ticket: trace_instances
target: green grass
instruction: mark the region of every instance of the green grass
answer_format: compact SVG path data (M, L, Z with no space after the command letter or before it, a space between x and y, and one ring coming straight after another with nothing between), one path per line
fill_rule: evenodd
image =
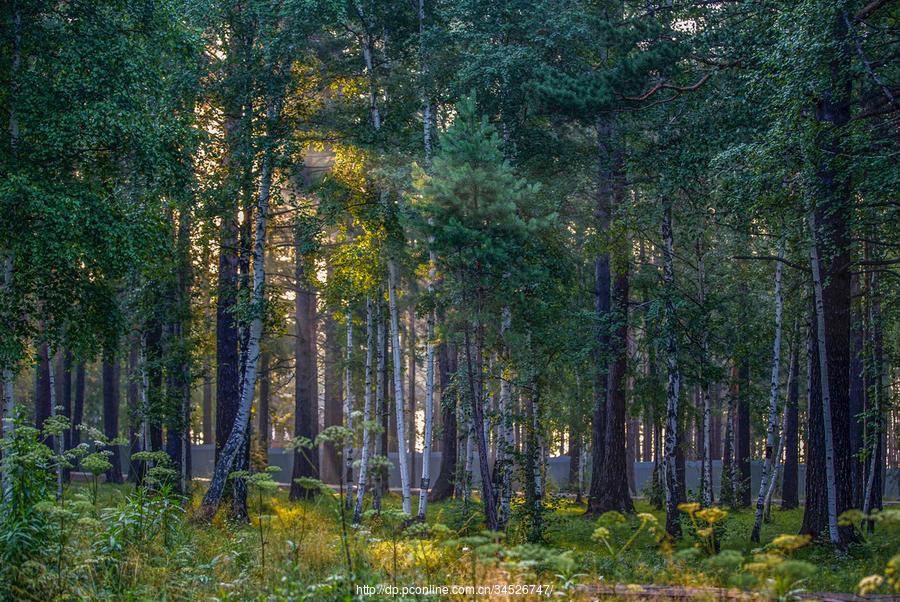
M251 495L251 523L231 522L219 516L209 525L187 520L203 492L199 482L184 516L164 539L158 528L136 542L125 539L115 545L105 545L133 487L101 485L97 510L89 510L76 523L65 548L64 585L59 572L49 565L29 573L38 585L17 590L17 599L206 600L210 599L337 600L349 590L339 517L333 503L321 496L315 501L289 502L285 490L264 493L262 508ZM490 541L482 536L477 501L471 504L468 516L458 500L429 505L427 521L431 529L425 538L409 537L397 524L379 524L370 516L361 530L351 531L349 546L353 565L352 584L466 584L474 577L478 584L511 581L594 584L621 583L764 587L765 583L742 572L734 573L712 569L703 555L691 550L696 542L687 528L685 537L670 549L653 534L642 531L631 546L618 557L611 557L606 548L592 538L598 522L569 500L552 500L544 517L545 539L541 547L523 545L527 531L521 501L514 504L512 520L504 541ZM811 563L815 569L800 586L809 591L853 592L862 577L883 571L888 560L900 551L900 524L882 524L870 538L838 555L830 546L813 544L794 552L791 558ZM748 542L754 513L734 510L719 524L721 550L736 550L749 562L756 546ZM803 510L773 510L772 521L762 528L762 547L778 535L797 533ZM631 517L612 527L613 548L617 549L634 533L640 521ZM262 566L257 516L262 514L266 532L266 567ZM665 515L638 501L636 511L654 514L661 526ZM88 489L81 483L68 488L67 498L76 499ZM399 497L386 497L385 508L399 508ZM565 597L578 598L574 591Z

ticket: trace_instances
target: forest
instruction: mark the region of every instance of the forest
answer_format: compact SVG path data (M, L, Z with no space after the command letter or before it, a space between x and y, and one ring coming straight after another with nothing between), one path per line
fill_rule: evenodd
M900 3L890 0L4 0L0 9L0 482L0 601L140 600L899 600L900 584Z

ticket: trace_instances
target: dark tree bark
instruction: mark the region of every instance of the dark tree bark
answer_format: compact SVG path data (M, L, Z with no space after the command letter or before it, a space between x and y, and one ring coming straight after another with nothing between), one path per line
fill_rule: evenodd
M139 334L134 333L129 336L129 349L127 369L127 379L126 398L128 417L130 454L129 459L128 480L138 484L143 478L141 471L141 463L132 459L134 454L141 451L141 400L140 389L143 376L141 372L140 359L140 350L141 342Z
M614 317L616 325L616 331L610 342L614 345L615 352L609 369L606 408L606 432L604 436L604 452L599 479L603 485L600 495L590 498L589 509L592 513L599 514L610 511L629 513L635 511L628 485L626 426L627 413L626 404L627 342L628 297L629 291L627 262L621 259L622 265L617 266L612 295L615 306Z
M800 345L799 338L796 332L791 350L789 382L786 402L784 431L785 443L785 458L783 470L782 493L782 509L791 509L799 507L798 481L799 459L799 354Z
M211 373L212 369L211 363L208 358L204 358L203 363L202 407L202 439L204 444L214 443L213 420L213 409L212 392L213 386Z
M268 462L268 451L270 435L270 354L268 351L263 351L260 358L259 391L258 420L258 441L260 450Z
M85 377L86 368L84 362L78 362L76 367L75 386L72 423L73 427L71 436L72 446L74 447L80 444L81 440L81 431L77 428L83 421L85 394Z
M341 370L342 360L342 336L330 310L326 310L323 319L323 327L325 338L324 371L324 427L339 426L343 424L343 401L342 397L343 381ZM325 483L335 484L340 481L341 473L341 467L337 447L329 442L325 442L322 447L321 465L320 466L321 478Z
M738 378L739 393L738 397L736 430L735 434L736 442L736 459L739 477L737 488L739 494L736 501L738 507L749 507L751 503L751 474L750 435L750 409L749 378L750 366L748 357L744 356L739 361Z
M569 463L569 471L568 475L569 489L576 493L576 504L582 504L582 495L581 486L579 482L582 445L581 434L570 428L570 443L568 451Z
M73 355L70 350L64 349L61 354L62 365L60 382L61 386L58 398L60 400L59 404L62 408L62 415L72 420L72 373ZM72 448L71 435L71 431L64 432L64 449L68 450ZM68 471L66 471L66 478L68 481Z
M297 292L295 302L296 337L295 344L295 437L303 437L314 440L318 433L318 414L316 336L316 296L311 281L310 266L302 251L301 241L298 234L295 271ZM302 477L319 478L319 457L318 450L315 446L309 449L294 451L294 459L290 499L295 500L308 497L313 493L293 481Z
M607 428L607 390L609 367L607 351L610 347L609 315L611 310L611 284L610 253L601 251L595 259L594 265L595 279L594 301L597 324L594 358L594 406L593 410L591 448L592 466L588 505L588 513L596 513L595 503L604 493L603 471L602 467L606 448L605 439ZM599 154L598 187L594 217L598 232L606 234L610 230L616 184L614 180L614 129L610 118L603 117L597 119L595 126Z
M429 496L430 502L448 499L454 495L457 466L457 399L455 387L452 382L457 370L457 357L455 345L444 341L438 348L438 364L440 380L440 395L442 422L441 447L442 452L440 469Z
M35 427L39 429L43 428L44 423L52 414L51 402L49 353L47 344L43 343L39 346L38 353L38 364L36 368L35 389ZM52 447L52 443L49 439L46 443Z
M234 312L237 301L238 271L239 267L238 246L238 225L234 214L225 214L222 220L218 274L218 290L216 312L216 397L215 462L219 461L223 447L233 427L239 404L240 388L240 364L238 323ZM232 488L226 485L225 497L230 497Z
M825 443L820 374L816 348L817 326L814 316L810 321L807 348L807 396L808 400L807 421L807 439L805 449L806 480L804 512L800 533L818 537L821 532L827 529L828 523L827 496L825 485Z
M104 355L102 363L103 397L103 419L104 435L111 440L119 436L120 375L119 362L108 350ZM112 468L106 473L107 481L113 483L120 484L124 482L121 467L120 445L113 445L108 449L113 453L109 458Z
M865 486L865 467L862 459L865 452L863 439L865 398L864 369L864 330L863 307L861 296L860 276L853 274L850 282L851 297L850 365L849 370L849 407L850 429L849 435L851 460L850 473L852 492L852 507L861 508L863 504L863 493Z

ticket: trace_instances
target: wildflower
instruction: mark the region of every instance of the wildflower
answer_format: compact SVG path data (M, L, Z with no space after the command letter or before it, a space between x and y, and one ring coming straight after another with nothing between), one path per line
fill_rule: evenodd
M691 503L682 503L678 505L678 509L692 516L700 509L700 504L695 502Z
M861 597L875 591L883 584L884 580L881 575L873 574L861 579L858 585L858 592Z
M610 535L610 531L605 527L597 527L593 533L592 539L597 540L602 540L607 539Z
M728 516L728 512L717 507L710 507L697 512L696 516L711 525L716 523Z
M779 548L785 551L794 551L807 545L811 539L809 535L794 535L784 534L776 537L772 542L772 546Z
M657 518L653 514L647 513L638 513L637 516L641 521L642 523L653 524L653 525L658 524Z

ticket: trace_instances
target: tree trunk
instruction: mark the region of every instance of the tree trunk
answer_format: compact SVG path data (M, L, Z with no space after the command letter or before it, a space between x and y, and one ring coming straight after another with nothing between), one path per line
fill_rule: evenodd
M85 397L85 389L86 367L84 362L78 362L76 367L75 386L73 409L73 420L72 442L73 448L81 443L81 431L77 428L83 421Z
M737 383L738 389L735 434L735 466L737 473L737 478L734 483L736 492L735 497L736 507L745 508L750 506L751 498L751 471L750 408L749 374L750 372L749 359L744 353L738 361Z
M662 236L664 244L664 276L665 298L664 307L667 348L667 371L668 375L667 390L665 469L666 532L673 537L680 537L681 527L678 514L679 486L676 470L676 454L680 444L678 426L680 375L678 367L675 321L674 288L674 268L673 231L671 202L666 202L662 222Z
M345 362L345 380L344 425L351 434L349 444L343 449L344 471L343 481L347 488L347 495L345 505L348 510L351 505L353 474L353 466L355 450L353 444L354 431L353 410L354 403L352 382L353 336L353 313L351 305L348 303L346 315L346 337Z
M341 337L338 330L337 323L330 309L325 312L323 323L323 328L325 336L324 377L324 427L341 426L343 422L343 390L341 369L342 353ZM321 469L321 480L326 483L337 484L342 478L342 469L338 454L337 446L331 442L326 441L322 446Z
M568 452L569 462L569 489L576 494L576 504L582 504L582 484L580 479L582 470L581 457L583 450L582 437L580 433L570 430L570 443Z
M272 128L280 112L279 101L274 101L267 106L267 143L260 169L260 184L256 214L253 266L252 312L247 341L245 371L238 410L234 418L234 425L224 444L207 492L199 510L200 516L208 520L213 516L221 500L227 479L240 454L244 453L248 440L248 430L253 399L256 385L257 371L263 327L263 312L265 297L265 263L266 231L273 170Z
M383 298L383 288L379 287L377 300L375 304L376 336L375 418L379 428L376 440L375 447L379 455L384 459L388 458L388 430L386 426L389 422L389 412L387 406L387 391L388 387L387 368L387 336L385 326L385 322ZM382 494L389 492L389 470L383 465L378 469L376 489L373 502L374 509L380 510Z
M238 326L235 314L237 299L238 268L237 239L238 229L235 215L227 214L223 218L220 236L220 249L218 275L218 288L216 314L216 411L215 460L218 464L226 440L233 428L239 400L239 369Z
M611 311L611 286L610 253L600 252L594 262L595 284L596 346L594 352L594 400L591 447L592 459L592 470L588 504L588 513L596 513L596 502L604 493L602 466L606 449L607 413L609 361L607 351L610 347L609 315ZM616 184L614 180L615 161L614 128L610 118L603 117L597 119L595 126L599 155L598 188L594 217L598 232L605 236L610 230Z
M52 406L50 378L50 365L49 352L47 343L41 343L38 349L38 363L36 372L35 387L35 427L39 430L43 428L45 420L50 417L52 413ZM48 439L47 444L52 447L52 443Z
M402 509L407 514L411 514L411 501L410 478L406 444L406 432L401 350L399 327L399 312L397 296L397 288L399 281L399 270L394 260L388 260L389 307L390 317L392 357L393 361L393 373L395 400L398 450L398 460L401 485Z
M295 243L295 320L296 328L295 351L295 401L294 434L295 438L305 438L312 442L318 434L318 406L317 383L318 376L316 350L316 296L313 283L314 275L314 265L303 253L307 241L298 224ZM314 446L308 449L295 449L293 456L293 470L291 480L290 497L291 501L308 497L313 492L302 487L294 480L300 478L319 478L318 449Z
M805 447L806 483L803 521L799 532L817 537L828 525L828 504L825 486L824 427L822 401L822 389L819 364L817 354L818 326L814 305L810 315L807 344L807 439Z
M104 435L110 440L118 438L119 433L120 378L120 371L119 364L111 351L105 351L102 363L103 397L103 423ZM120 454L120 446L112 445L109 449L113 454L108 458L112 466L106 474L108 482L119 484L123 483Z
M799 507L798 483L799 457L799 331L795 328L795 337L791 349L790 370L783 433L785 453L784 466L784 474L782 484L782 509L791 509Z
M499 474L499 496L498 525L500 529L505 529L510 516L510 506L512 494L512 476L513 460L512 437L511 395L511 371L509 350L506 340L511 323L511 312L509 306L503 306L501 320L501 338L503 349L503 356L500 368L500 385L498 402L500 423L499 430L497 462L495 464L495 473Z
M863 505L863 493L865 486L865 469L863 458L865 453L864 434L865 385L864 380L864 328L863 305L860 276L854 273L851 277L851 320L849 382L850 452L851 456L850 475L852 494L852 507L860 509Z
M365 378L363 419L363 434L360 464L357 485L356 499L353 516L353 524L359 524L361 516L367 480L369 460L371 453L372 394L373 350L375 344L374 309L371 297L367 295L366 302L366 345Z
M820 380L824 440L825 486L827 509L827 524L831 543L839 545L841 541L837 523L838 512L837 502L836 468L833 430L831 392L828 359L827 334L823 287L821 277L821 268L818 251L818 236L815 215L811 214L810 222L812 234L812 241L810 254L815 304L816 335L816 346ZM836 346L833 340L831 346Z
M872 271L869 275L869 318L871 342L871 393L872 407L869 411L871 423L870 448L868 452L868 463L865 488L863 496L863 513L867 515L874 509L883 510L883 484L882 473L884 466L884 405L883 400L888 389L885 381L883 332L881 302L881 292L878 271ZM874 530L874 521L868 521L868 531Z
M204 357L203 364L202 406L202 439L204 444L214 443L213 422L212 381L211 369L212 371L211 363L208 357Z
M736 364L732 363L731 374L731 385L727 402L725 431L723 447L722 468L720 487L720 501L722 505L736 506L735 481L736 467L734 452L734 428L738 390L737 386L737 369Z
M783 305L781 288L782 282L782 260L784 256L784 242L782 241L778 254L775 270L775 318L769 399L769 412L766 435L765 460L761 477L760 486L757 502L754 527L751 533L751 542L759 543L759 536L765 509L769 477L774 481L773 466L776 431L778 427L778 396L780 384L780 365Z
M499 527L497 520L495 498L488 459L488 453L486 435L484 428L483 397L483 390L481 376L481 363L479 359L482 347L483 337L481 324L475 324L477 335L475 344L478 357L473 358L472 347L468 324L466 328L466 365L469 389L472 403L471 414L471 427L478 450L482 489L481 494L484 509L486 526L489 530L496 531ZM475 370L477 366L479 373L476 378Z
M420 484L420 494L418 510L418 517L420 521L425 521L431 474L430 470L434 421L434 363L435 314L434 310L429 310L426 320L426 384L424 435L422 461L422 474ZM434 293L435 269L435 257L432 251L430 255L428 293ZM426 134L427 145L431 144ZM420 0L420 9L423 5L423 0Z
M701 444L701 468L700 491L701 501L704 507L709 507L713 505L712 478L712 409L709 389L710 385L707 373L706 364L709 360L709 326L704 318L701 337L700 380L700 393L702 401ZM696 246L697 252L698 278L698 301L701 307L706 312L706 291L705 250L702 239L698 239Z
M267 349L261 353L259 373L260 380L259 385L258 424L258 430L257 434L259 447L260 451L268 463L268 451L270 440L270 400L271 376L270 372L271 354Z
M407 373L408 391L407 433L408 437L408 464L411 481L416 473L416 441L417 437L416 420L416 326L415 305L411 303L408 310L407 340L408 350L408 369Z
M453 380L456 374L457 361L456 346L444 340L438 347L438 364L440 379L441 394L440 398L443 430L441 440L441 463L439 473L429 496L429 501L434 502L439 501L453 497L454 493L457 469L457 457L458 453L457 440L458 436L457 427L457 395L456 386Z
M626 391L628 319L628 299L629 291L627 259L617 258L612 296L615 307L614 312L610 314L616 325L615 333L610 339L613 355L608 374L606 409L606 432L604 438L604 453L600 473L600 481L603 485L600 495L591 498L588 510L597 515L611 510L630 514L635 509L629 492L626 451L626 421L627 417L626 398Z
M134 483L139 483L142 476L140 472L140 462L133 459L135 453L142 451L141 428L141 417L142 413L141 394L142 373L140 364L141 342L140 336L136 333L130 333L128 340L128 352L126 400L128 410L129 442L130 455L127 479Z

